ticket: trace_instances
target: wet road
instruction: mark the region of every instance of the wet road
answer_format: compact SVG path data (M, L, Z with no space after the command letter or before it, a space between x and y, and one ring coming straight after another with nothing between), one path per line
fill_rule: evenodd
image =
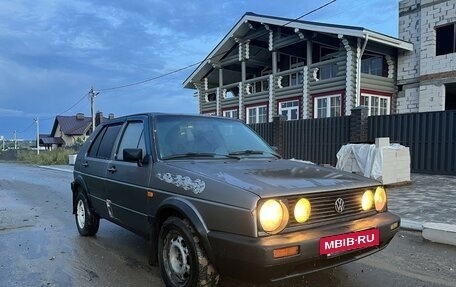
M100 230L95 238L83 238L78 235L71 210L71 192L69 186L72 177L70 173L48 170L30 166L0 163L0 286L163 286L158 268L147 265L147 242L139 237L106 221L101 221ZM424 242L417 233L401 231L387 249L370 257L346 265L303 277L273 284L253 285L237 282L228 278L223 278L219 285L224 287L245 286L456 286L456 247Z

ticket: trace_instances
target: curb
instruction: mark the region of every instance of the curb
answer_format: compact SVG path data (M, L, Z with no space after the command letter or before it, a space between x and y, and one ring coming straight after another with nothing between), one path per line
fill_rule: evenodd
M46 169L59 171L64 172L71 173L73 172L73 168L69 169L65 168L61 168L53 166L37 166L40 168Z
M456 246L456 225L445 224L441 223L423 223L423 230L422 235L424 239L434 242Z
M402 218L400 227L403 229L413 231L423 231L423 223L420 222L403 219Z
M424 222L424 223L403 219L401 222L401 229L413 231L421 232L423 239L433 242L438 243L456 246L456 225L440 223Z

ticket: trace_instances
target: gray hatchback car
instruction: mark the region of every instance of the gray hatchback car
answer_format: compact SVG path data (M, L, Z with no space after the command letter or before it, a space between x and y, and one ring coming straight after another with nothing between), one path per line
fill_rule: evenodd
M101 217L145 237L150 242L149 263L159 265L166 286L216 286L220 274L247 281L275 281L316 271L346 263L372 254L386 247L398 230L401 218L387 211L387 194L385 188L376 181L330 168L303 162L283 159L251 129L241 121L216 117L160 114L138 114L105 121L97 128L79 152L74 169L74 180L71 185L73 194L73 211L79 233L83 236L96 235Z

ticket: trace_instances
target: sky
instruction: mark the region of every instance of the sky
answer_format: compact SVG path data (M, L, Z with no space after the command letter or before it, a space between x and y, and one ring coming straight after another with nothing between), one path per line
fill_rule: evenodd
M228 1L200 0L183 1L179 0L104 1L88 0L0 0L0 135L12 140L15 131L18 139L35 139L37 130L34 119L39 118L39 133L50 134L56 116L80 113L90 116L90 104L88 93L92 87L99 93L95 99L95 111L102 111L105 116L112 113L116 116L145 112L172 112L194 114L198 113L197 99L193 96L194 90L184 89L182 83L193 71L196 66L141 84L110 90L109 88L132 84L164 75L202 61L246 12L294 19L331 1L327 0L232 0ZM307 16L301 20L358 26L396 37L398 28L398 0L338 0L318 11Z

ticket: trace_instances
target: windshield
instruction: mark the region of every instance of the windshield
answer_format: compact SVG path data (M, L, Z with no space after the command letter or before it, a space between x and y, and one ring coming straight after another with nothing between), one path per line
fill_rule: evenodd
M254 132L244 124L238 121L234 120L212 117L182 116L174 116L162 115L156 117L155 129L159 155L161 159L175 159L189 157L218 157L225 158L229 157L233 158L248 157L267 157L276 156L273 150Z

